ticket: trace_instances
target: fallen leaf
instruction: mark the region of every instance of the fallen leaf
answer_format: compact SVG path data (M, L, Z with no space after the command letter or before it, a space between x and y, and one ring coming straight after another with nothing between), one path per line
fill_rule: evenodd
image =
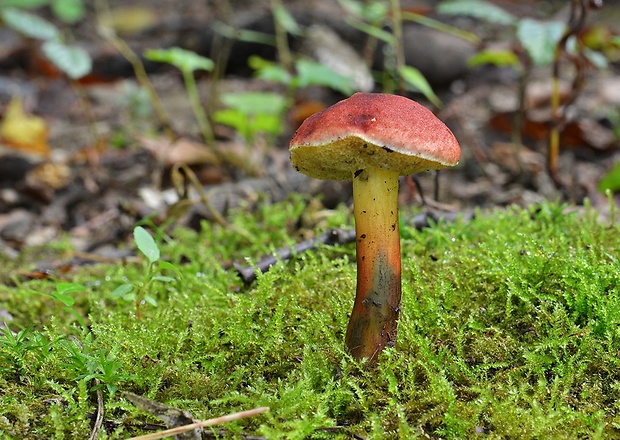
M303 101L296 103L290 112L289 116L295 128L299 127L304 120L313 114L317 113L325 109L326 107L324 103L319 101Z
M28 187L35 188L48 188L52 190L58 190L67 186L71 179L71 171L69 167L64 164L58 163L47 162L38 165L27 173L26 178L26 183Z
M140 141L143 147L152 154L166 167L170 167L181 162L188 165L201 165L206 164L219 165L220 161L218 156L212 149L201 143L185 138L180 138L172 142L165 137L151 138L142 137Z
M617 141L612 131L595 121L586 118L582 118L577 120L568 122L563 128L560 134L560 143L563 148L579 148L586 147L604 151L617 148ZM526 117L523 122L522 135L526 138L538 141L543 141L548 139L550 135L551 120L541 117L540 112L531 111L526 113ZM493 115L489 120L490 127L498 131L508 134L512 133L512 129L514 118L514 112L506 112Z
M118 33L125 36L134 35L139 33L156 25L158 21L158 15L153 9L140 6L135 6L131 7L121 7L111 10L109 15L102 20L102 24L113 29Z
M46 122L41 118L37 116L24 113L22 99L19 97L13 97L6 110L5 116L0 125L0 138L8 145L16 149L39 155L47 156L51 153L47 142L48 130Z

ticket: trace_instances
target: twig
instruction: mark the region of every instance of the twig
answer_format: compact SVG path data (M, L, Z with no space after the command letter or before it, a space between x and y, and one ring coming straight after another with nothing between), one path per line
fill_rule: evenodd
M479 45L482 41L479 36L471 32L464 30L458 28L439 21L428 17L424 15L409 11L401 11L401 16L403 20L407 20L454 36L462 39L474 45Z
M226 220L212 205L208 196L205 192L197 177L190 167L183 163L174 165L171 174L178 194L181 199L184 195L185 189L181 188L187 184L180 181L184 179L180 171L182 170L186 178L196 190L199 196L201 201L210 214L217 223L224 227L229 227L230 225Z
M287 31L281 22L278 18L276 11L280 10L284 8L282 0L271 0L271 9L272 11L275 29L276 45L279 61L289 73L293 73L293 60L288 43Z
M219 33L215 32L210 49L211 56L215 64L213 71L211 73L211 80L209 85L209 89L207 105L207 109L216 109L219 101L220 88L220 81L224 78L234 43L234 39L225 37ZM235 29L235 33L239 33L235 21L235 12L232 6L228 0L213 0L214 10L216 20L220 16L222 21Z
M316 238L303 241L292 247L286 247L276 250L274 254L268 255L263 258L256 264L256 268L253 266L242 266L234 262L233 265L243 280L245 284L251 284L257 277L257 270L263 273L280 260L287 260L297 254L316 249L320 244L327 245L345 244L355 241L355 230L344 230L336 228L328 231Z
M402 22L401 9L400 0L391 0L392 18L392 28L394 36L394 47L396 66L397 83L400 94L404 94L405 90L405 84L404 79L400 72L401 72L405 65L404 47L403 43Z
M585 0L572 0L571 9L566 31L556 46L552 68L552 82L553 86L552 101L552 124L550 135L547 168L554 182L559 188L565 188L558 174L558 167L557 163L560 149L560 133L566 123L566 110L576 99L583 87L585 77L584 68L585 63L583 49L577 51L576 55L570 54L566 49L568 40L579 33L585 24L589 2ZM575 68L575 77L573 81L571 93L568 99L564 104L562 113L560 109L560 94L559 90L560 72L560 58L563 53L573 64ZM592 7L602 7L602 1L600 6L596 2L592 2Z
M279 261L284 261L289 259L296 255L307 251L314 250L320 245L327 245L329 246L347 244L355 241L356 235L354 230L346 230L335 228L328 231L313 239L306 240L299 243L292 247L284 247L276 250L273 254L267 255L255 264L257 265L243 266L237 263L233 263L233 266L247 286L257 279L257 272L264 273L268 271L271 267ZM414 217L411 223L412 226L419 230L426 228L443 220L447 222L451 222L456 220L460 216L467 221L472 219L474 215L473 212L462 213L454 212L438 212L429 210Z
M155 440L170 436L177 435L182 433L215 425L245 418L264 413L270 410L268 407L259 407L251 410L234 413L227 415L178 427L142 436L134 437L128 440Z
M194 115L199 127L203 140L208 147L213 147L215 143L215 137L213 129L203 106L200 100L200 95L193 72L182 68L182 75L187 93Z
M89 440L96 440L98 437L98 433L102 425L104 416L104 407L103 394L101 389L96 390L97 402L97 412L95 421L90 437L89 435Z

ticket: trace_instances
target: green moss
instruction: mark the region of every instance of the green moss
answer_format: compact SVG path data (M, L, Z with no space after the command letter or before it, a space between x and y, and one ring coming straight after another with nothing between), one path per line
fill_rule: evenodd
M243 432L273 438L350 438L354 433L371 438L419 437L468 438L483 432L490 438L620 438L620 246L619 228L595 221L592 214L554 204L481 213L472 222L441 223L420 232L407 225L409 213L402 214L403 298L398 347L386 351L374 371L356 364L344 351L343 339L355 292L354 245L322 248L278 264L247 288L227 266L232 262L257 261L263 253L302 239L296 227L309 213L303 200L296 198L277 205L263 205L254 216L238 210L229 218L235 229L205 224L202 232L177 231L171 241L159 243L162 259L179 267L183 276L174 283L153 283L149 293L158 303L142 307L143 320L136 320L134 303L109 296L118 285L142 280L144 264L99 265L70 275L70 281L85 285L88 290L75 295L76 303L70 309L32 291L54 292L55 280L39 280L0 288L0 301L15 317L9 328L22 332L18 341L0 337L0 433L7 438L87 438L90 419L96 408L93 388L100 387L106 402L107 439L141 434L142 423L162 423L132 406L117 390L129 391L190 412L199 420L258 406L270 406L271 412L226 426L232 436ZM322 228L347 225L350 215L344 208L323 220ZM75 318L77 312L89 323L84 329Z

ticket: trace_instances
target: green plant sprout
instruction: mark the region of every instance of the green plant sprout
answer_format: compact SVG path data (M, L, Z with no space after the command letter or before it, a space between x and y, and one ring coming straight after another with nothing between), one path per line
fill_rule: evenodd
M444 2L439 5L438 9L441 13L470 16L493 23L512 27L513 34L519 45L519 50L510 50L484 49L480 51L469 60L469 65L473 67L485 64L490 64L500 67L511 67L515 69L519 78L519 84L517 93L518 109L514 116L512 135L513 143L519 148L523 143L521 134L524 121L524 108L526 87L528 82L532 64L536 66L543 66L550 65L553 61L555 49L564 32L565 25L558 21L542 21L529 18L519 19L506 11L496 6L480 0L469 0L464 2L454 1Z
M118 346L107 353L102 348L93 348L94 340L92 333L88 332L82 341L78 341L66 338L59 341L59 347L63 354L64 362L60 365L67 371L68 371L73 379L78 382L93 383L88 389L95 391L104 387L106 388L112 398L118 389L118 384L129 380L136 379L134 375L126 374L121 371L124 367L122 363L117 359L117 353L113 350L118 350Z
M118 383L126 381L133 378L134 376L123 373L119 370L124 366L116 360L116 355L112 353L106 355L102 350L96 355L88 357L85 366L88 373L76 376L76 380L83 380L87 382L93 380L100 382L91 387L91 390L95 391L103 387L107 389L112 398L118 389Z
M351 26L369 35L371 39L368 44L368 59L376 48L376 42L381 41L387 45L386 57L381 75L381 81L384 93L393 93L396 89L400 89L401 93L406 89L420 93L436 107L441 107L442 103L422 73L415 67L405 64L404 57L402 35L402 19L416 20L416 16L411 14L403 15L399 0L388 2L377 0L366 3L350 0L339 0L340 4L352 14L344 20ZM386 24L391 25L393 30L389 32L382 29ZM429 25L430 21L418 20L421 24ZM439 28L435 24L431 27Z
M556 185L563 186L557 172L557 163L560 147L560 130L565 123L566 111L560 111L560 58L566 53L574 69L571 93L566 102L573 102L583 87L583 79L586 66L593 66L599 69L607 68L608 60L603 52L590 49L584 42L580 34L583 29L588 8L596 3L583 0L575 0L570 3L570 16L567 23L555 20L543 21L530 18L519 18L497 6L481 0L452 0L443 2L437 7L440 13L464 15L511 27L513 32L513 37L518 44L516 49L510 50L483 49L469 60L470 67L485 64L493 64L499 66L512 66L519 74L519 83L517 95L518 108L514 116L512 131L513 143L518 149L522 144L522 131L524 120L525 91L532 66L552 66L551 125L547 158L548 170ZM612 40L609 45L617 44Z
M171 271L176 274L178 278L182 277L180 271L171 263L164 261L160 261L160 251L153 237L141 226L137 226L134 230L134 240L138 249L147 258L147 262L141 282L129 283L125 283L120 285L110 294L110 298L114 299L119 298L126 300L135 302L136 313L136 317L139 321L141 318L140 306L143 301L156 307L157 303L156 299L148 293L152 284L157 281L167 283L171 283L177 280L175 278L163 275L158 275L155 273L167 270Z
M282 0L271 0L271 11L273 18L275 29L276 46L278 54L278 60L287 71L292 71L293 67L293 60L288 43L288 34L299 36L303 34L303 31L295 19L284 6Z
M86 328L86 323L83 316L76 311L73 307L75 303L75 298L70 295L87 291L86 287L80 284L67 282L58 282L55 286L55 290L50 293L34 290L33 293L34 293L46 296L54 300L58 304L62 304L64 305L63 309L72 314L82 328Z
M290 96L295 91L302 88L310 86L321 86L330 88L344 95L351 95L355 90L353 86L353 78L342 75L334 71L329 67L309 58L301 57L295 60L294 65L294 74L289 73L281 64L266 60L256 55L252 55L248 61L249 66L255 70L255 76L259 79L282 84L288 87L292 91L286 94Z
M608 190L615 193L620 191L620 162L617 162L600 180L598 184L598 188L603 193Z
M180 70L182 74L187 94L195 117L204 140L207 145L213 145L215 140L213 130L208 117L200 101L200 96L194 76L194 72L201 70L210 71L214 69L214 64L212 60L208 58L200 56L194 52L176 47L168 49L149 49L144 52L144 57L152 61L167 63L174 66Z
M79 47L65 43L62 33L54 24L47 20L26 10L45 6L49 6L56 17L67 23L75 23L84 17L84 5L82 0L6 0L0 3L0 21L14 30L27 37L43 41L42 50L46 58L71 79L79 79L90 73L92 66L92 60L86 51Z
M15 334L5 322L4 327L0 329L0 373L11 376L19 380L23 380L26 373L28 361L31 357L38 360L42 360L41 350L49 344L44 343L37 333L33 332L31 327L24 328Z
M342 75L317 61L303 57L298 58L293 61L293 74L281 63L266 60L253 54L248 61L249 66L255 70L255 77L262 80L284 85L287 89L283 95L271 92L243 92L223 94L220 99L226 108L214 112L213 118L215 122L232 127L242 136L248 149L256 147L257 138L261 135L267 135L267 145L276 136L281 134L284 130L284 115L293 101L292 97L298 89L310 86L320 86L327 87L346 95L352 94L355 90L353 86L354 79Z
M222 94L221 100L227 108L215 112L213 116L215 122L232 127L243 137L247 145L252 145L255 141L258 134L263 133L271 137L281 134L284 129L282 115L287 105L286 99L279 94L267 92L242 92L238 93Z
M617 162L610 170L606 172L599 182L598 187L601 192L605 192L609 190L614 193L620 192L620 162ZM617 140L620 140L620 108L611 112L608 116L613 128L614 134ZM620 36L618 39L618 44L620 47Z

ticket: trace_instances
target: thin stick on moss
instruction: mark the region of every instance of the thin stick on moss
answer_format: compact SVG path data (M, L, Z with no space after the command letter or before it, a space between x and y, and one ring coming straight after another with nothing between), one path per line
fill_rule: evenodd
M104 412L104 407L103 394L100 388L96 391L97 403L97 409L95 422L90 435L89 440L97 440L99 432L103 424ZM95 382L99 383L99 381L95 378Z
M269 411L269 407L259 407L251 410L234 413L227 415L178 427L173 428L156 433L131 438L130 440L155 440L170 436L178 435L190 431L233 421L261 414Z

